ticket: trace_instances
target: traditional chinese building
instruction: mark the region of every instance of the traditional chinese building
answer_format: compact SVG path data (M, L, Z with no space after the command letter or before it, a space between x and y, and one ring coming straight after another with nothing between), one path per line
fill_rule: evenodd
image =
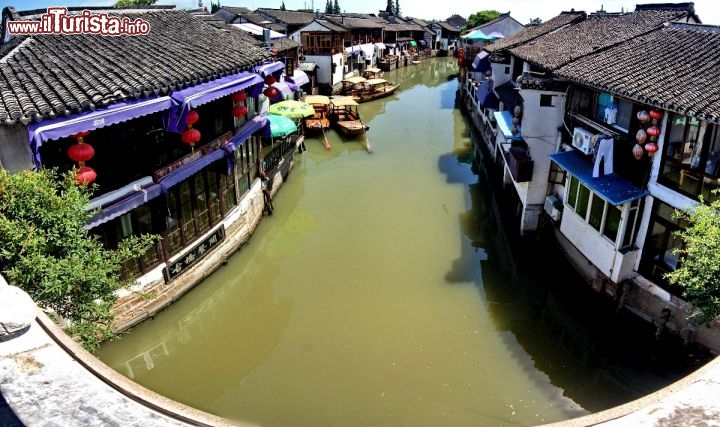
M95 213L87 228L111 249L128 236L150 233L162 236L155 246L124 265L124 276L136 279L136 289L164 287L168 282L185 290L199 281L246 240L263 215L264 197L260 174L269 177L268 193L274 192L289 172L295 144L287 138L271 141L268 120L258 113L265 99L277 97L277 89L271 86L284 74L287 66L242 31L223 28L182 11L164 8L94 10L90 12L131 19L143 18L150 26L149 34L110 36L86 34L3 35L0 50L0 165L13 172L30 169L56 168L60 171L75 170L79 185L92 184L95 188L89 207ZM44 11L18 12L11 8L3 9L3 21L36 21ZM130 315L125 326L140 319ZM80 12L70 9L68 15Z
M672 329L687 339L696 339L715 349L720 346L706 328L697 328L686 321L688 306L679 298L682 292L666 282L663 274L679 266L675 249L684 244L674 233L684 227L671 213L693 207L701 195L708 199L718 184L717 155L719 144L717 125L719 114L712 75L704 70L720 66L715 51L719 32L717 27L700 25L691 3L638 5L634 11L625 13L605 13L565 12L544 23L488 44L485 49L491 61L492 75L470 71L463 86L464 104L483 139L478 147L482 149L486 172L503 186L503 199L518 234L536 233L539 229L551 230L569 258L594 289L611 297L620 305L664 328Z

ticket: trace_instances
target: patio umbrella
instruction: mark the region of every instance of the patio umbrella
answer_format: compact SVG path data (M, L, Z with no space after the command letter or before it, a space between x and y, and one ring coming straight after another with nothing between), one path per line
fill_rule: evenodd
M466 40L481 41L491 41L495 40L495 38L484 34L481 30L477 29L466 35L460 37Z
M286 136L296 131L297 131L297 126L294 121L287 117L278 115L271 115L266 116L270 124L271 137L279 137Z
M286 100L272 104L271 104L268 111L271 114L283 116L294 119L302 118L314 115L314 107L304 102L293 100Z

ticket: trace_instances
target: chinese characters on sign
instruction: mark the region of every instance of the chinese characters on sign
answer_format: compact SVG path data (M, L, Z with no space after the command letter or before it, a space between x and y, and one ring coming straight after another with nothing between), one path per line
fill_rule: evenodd
M224 227L220 226L181 257L174 262L168 265L163 271L164 277L166 282L170 282L197 262L224 240L225 236Z

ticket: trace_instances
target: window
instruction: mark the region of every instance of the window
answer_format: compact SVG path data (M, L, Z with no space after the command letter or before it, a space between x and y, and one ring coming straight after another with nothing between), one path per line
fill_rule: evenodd
M166 233L163 243L168 257L176 253L221 221L224 217L236 204L234 181L223 172L224 160L220 160L170 189L167 195L167 202Z
M637 213L641 207L642 201L638 199L620 206L612 205L580 182L576 177L570 176L565 199L568 206L590 226L620 249L633 247L637 230ZM621 242L617 243L618 236L621 232L623 237ZM628 213L624 220L623 213L626 209Z
M545 94L541 94L540 97L540 106L543 107L552 107L554 106L553 101L554 96Z
M677 114L673 114L668 118L661 171L659 181L664 185L690 197L697 199L701 194L707 200L713 200L716 196L712 194L712 190L718 187L720 151L720 130L717 125L709 125L704 121L700 121L694 118Z
M675 209L671 206L656 200L651 219L648 233L643 250L643 257L640 264L640 272L648 277L673 294L680 296L682 291L679 287L669 284L665 278L665 274L677 268L680 261L675 253L675 249L682 248L683 242L678 236L678 232L688 226L684 221L675 219L671 216Z
M628 132L632 116L633 104L628 101L614 96L605 92L600 92L597 96L594 118L600 121L608 124L625 132Z
M153 212L158 211L161 203L157 198L139 207L91 230L93 234L97 235L107 248L116 249L121 241L130 236L138 236L142 234L161 234L161 227L156 227L154 220L156 216ZM130 279L146 273L161 262L159 241L141 255L127 260L121 265L120 276L124 279Z

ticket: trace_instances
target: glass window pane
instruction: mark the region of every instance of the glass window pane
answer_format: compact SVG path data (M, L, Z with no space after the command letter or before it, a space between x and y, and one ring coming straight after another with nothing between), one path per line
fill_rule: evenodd
M624 235L622 243L622 247L627 247L632 245L634 240L635 219L637 215L638 209L631 209L629 212L627 224Z
M578 187L579 187L579 182L576 177L571 177L569 189L567 199L567 204L574 209L576 207Z
M577 206L576 210L577 214L584 218L585 218L587 211L589 200L590 194L591 194L590 190L586 187L580 183L579 188Z
M604 229L603 234L612 241L615 242L619 228L620 224L621 216L621 210L614 206L608 206L608 210Z
M601 198L596 195L593 195L589 218L588 223L594 228L599 231L601 225L606 202Z

